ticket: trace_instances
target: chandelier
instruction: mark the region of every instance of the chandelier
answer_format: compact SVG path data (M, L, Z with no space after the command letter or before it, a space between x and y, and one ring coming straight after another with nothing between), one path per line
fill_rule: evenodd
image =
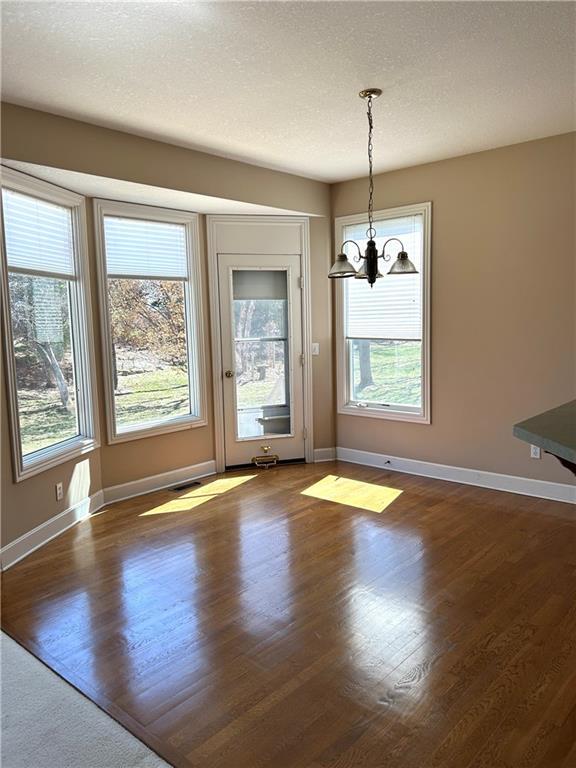
M367 102L368 132L368 156L369 178L368 217L369 226L366 233L368 240L364 255L362 255L360 247L355 240L347 240L343 242L333 265L328 274L328 278L344 278L353 276L357 279L367 279L371 288L377 279L383 277L378 268L378 258L388 262L392 257L386 251L387 244L395 241L401 245L396 259L387 274L415 274L417 270L407 254L401 241L396 237L389 238L384 244L380 255L374 240L377 234L373 224L373 193L374 189L373 176L373 126L372 107L373 99L379 97L382 93L381 89L375 88L370 88L360 91L359 96ZM359 252L354 261L363 262L357 271L344 252L344 247L348 244L354 245Z

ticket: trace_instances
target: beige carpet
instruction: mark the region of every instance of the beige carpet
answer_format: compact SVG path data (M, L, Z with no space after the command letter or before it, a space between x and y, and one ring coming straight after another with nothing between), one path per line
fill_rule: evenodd
M167 768L167 764L115 721L2 632L1 641L1 717L2 721L1 768Z

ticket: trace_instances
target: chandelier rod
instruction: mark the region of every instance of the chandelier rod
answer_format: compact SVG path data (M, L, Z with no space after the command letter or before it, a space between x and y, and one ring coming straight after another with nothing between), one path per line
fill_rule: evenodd
M347 239L349 240L345 240L342 244L341 249L343 251L345 245L350 244L354 245L358 251L358 257L355 258L356 261L360 261L363 257L362 253L358 244L355 240Z

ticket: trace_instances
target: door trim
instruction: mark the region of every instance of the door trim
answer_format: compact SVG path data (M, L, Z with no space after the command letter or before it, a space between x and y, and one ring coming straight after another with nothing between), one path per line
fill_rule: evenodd
M209 304L211 328L212 385L213 393L215 456L216 472L223 472L225 468L224 409L222 384L220 304L218 277L217 247L219 226L232 224L251 226L261 224L284 227L288 224L293 224L299 231L301 274L303 279L302 294L302 337L304 361L303 372L303 398L305 435L304 442L306 463L312 463L314 459L312 361L311 347L312 341L312 311L310 277L309 221L308 217L288 216L212 215L208 215L206 219L207 227L207 244L209 291ZM274 244L270 240L266 244L266 253L274 253Z

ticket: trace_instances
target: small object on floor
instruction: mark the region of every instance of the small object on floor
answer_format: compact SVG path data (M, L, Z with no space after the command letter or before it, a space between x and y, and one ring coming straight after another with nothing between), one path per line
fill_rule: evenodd
M270 466L274 466L278 463L279 459L278 455L270 453L272 446L270 445L260 445L263 452L263 455L256 456L251 459L252 463L257 467L263 467L267 469Z
M271 466L275 466L278 462L279 456L275 454L263 454L265 455L256 456L252 458L252 463L257 467L262 467L267 468Z

